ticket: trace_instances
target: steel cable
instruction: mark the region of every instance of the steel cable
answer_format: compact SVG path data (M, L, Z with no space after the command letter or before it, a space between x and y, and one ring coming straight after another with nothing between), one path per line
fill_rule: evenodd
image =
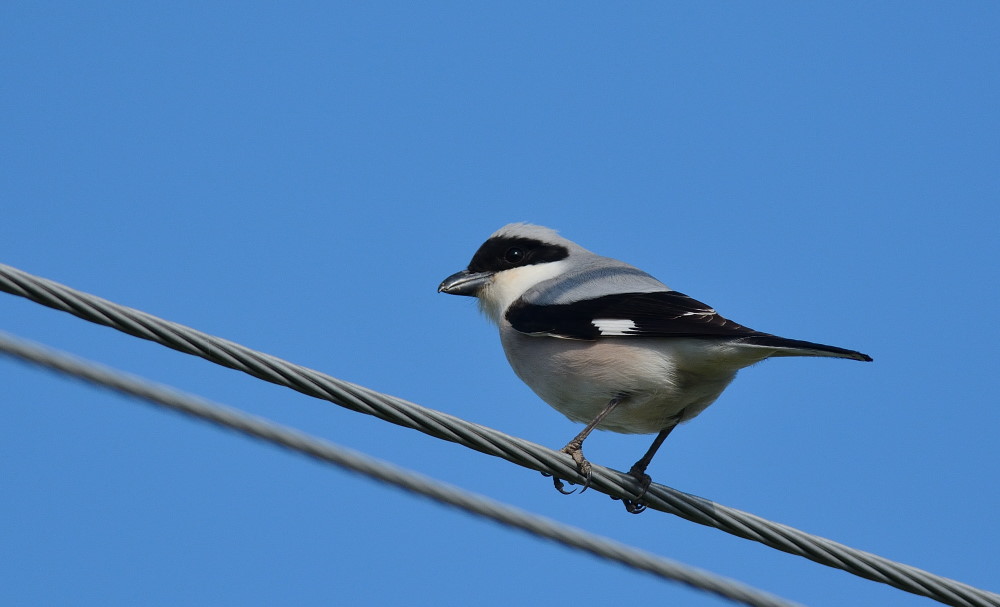
M582 480L569 456L522 439L347 382L158 317L114 303L0 263L0 289L41 304L210 361L351 409L495 456L579 484ZM948 604L963 607L1000 607L999 595L943 577L740 511L654 482L643 499L650 509L666 512L844 571ZM632 476L594 464L591 488L614 497L635 495L639 489Z

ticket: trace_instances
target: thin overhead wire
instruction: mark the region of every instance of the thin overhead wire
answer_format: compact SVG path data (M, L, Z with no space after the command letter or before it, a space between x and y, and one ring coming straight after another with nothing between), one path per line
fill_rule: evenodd
M583 481L569 456L525 440L335 378L240 345L71 288L0 263L0 289L41 304L207 360L389 422L420 431L578 484ZM1000 607L999 595L943 577L740 511L654 482L643 498L649 509L662 511L708 526L875 581L956 607ZM614 497L635 495L640 489L632 476L594 464L591 488Z
M103 366L0 333L0 353L203 420L306 455L465 511L587 553L734 601L755 607L795 607L800 605L727 578L646 552L429 478L268 420Z

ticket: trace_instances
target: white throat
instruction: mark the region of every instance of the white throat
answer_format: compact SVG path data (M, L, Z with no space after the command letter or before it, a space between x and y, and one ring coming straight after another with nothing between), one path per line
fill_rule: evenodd
M495 323L499 325L508 307L528 290L545 281L553 278L563 273L566 266L566 260L524 266L501 271L495 274L489 284L482 288L478 296L480 310Z

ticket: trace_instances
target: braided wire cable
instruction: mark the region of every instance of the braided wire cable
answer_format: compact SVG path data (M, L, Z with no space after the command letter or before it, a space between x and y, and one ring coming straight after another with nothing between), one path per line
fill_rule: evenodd
M383 420L420 431L578 484L584 482L569 456L522 439L338 379L246 347L71 288L0 263L0 289L35 302L213 362ZM642 500L651 509L666 512L795 555L947 604L962 607L1000 607L999 595L943 577L737 510L654 482ZM636 495L640 489L632 476L594 464L591 488L614 497Z
M389 484L470 513L650 574L754 607L802 607L794 603L727 578L637 549L429 478L268 420L105 367L15 338L0 332L0 353L163 407L216 424Z

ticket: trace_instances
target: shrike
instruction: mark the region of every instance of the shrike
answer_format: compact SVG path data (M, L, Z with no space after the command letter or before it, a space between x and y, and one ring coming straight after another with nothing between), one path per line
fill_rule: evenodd
M716 400L740 369L771 357L794 356L819 356L871 361L872 357L849 349L780 337L750 329L720 316L712 307L670 288L647 273L623 262L594 254L545 227L517 222L500 228L477 250L467 268L443 280L438 292L477 297L480 309L498 326L502 345L512 369L540 398L573 421L587 424L561 451L570 455L589 486L592 465L583 457L582 443L595 428L614 432L657 435L648 451L629 470L644 489L636 498L622 500L630 513L645 510L641 500L651 481L645 471L659 447L676 426L695 417ZM565 493L563 482L555 478L555 488Z

